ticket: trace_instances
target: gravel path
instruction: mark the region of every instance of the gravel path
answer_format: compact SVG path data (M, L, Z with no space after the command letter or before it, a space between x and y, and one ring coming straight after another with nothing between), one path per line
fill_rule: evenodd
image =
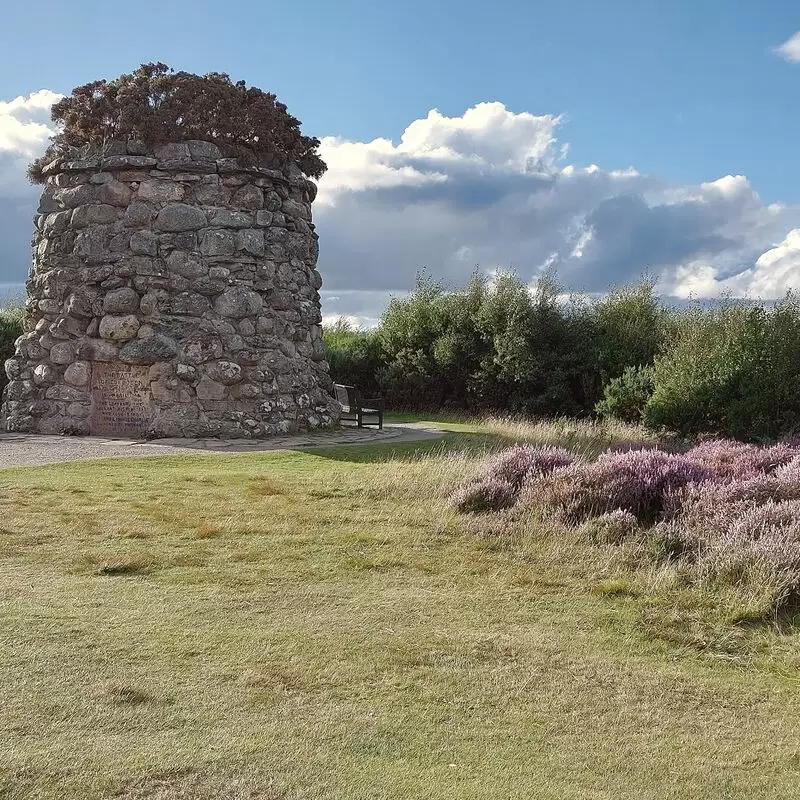
M31 466L94 459L195 454L233 453L304 449L313 447L390 442L422 441L441 438L442 432L412 424L385 425L383 430L346 428L331 432L322 432L301 436L281 436L263 440L165 439L149 441L95 437L71 437L24 434L0 434L0 468L19 466Z

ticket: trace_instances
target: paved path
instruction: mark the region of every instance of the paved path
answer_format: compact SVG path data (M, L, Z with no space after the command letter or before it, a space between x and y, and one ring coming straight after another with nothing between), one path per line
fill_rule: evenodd
M16 466L31 466L90 459L195 454L232 453L302 449L340 445L391 442L422 441L441 438L443 432L413 424L385 425L383 430L347 428L298 436L277 436L261 440L180 439L173 438L148 441L97 437L78 437L0 433L0 468Z

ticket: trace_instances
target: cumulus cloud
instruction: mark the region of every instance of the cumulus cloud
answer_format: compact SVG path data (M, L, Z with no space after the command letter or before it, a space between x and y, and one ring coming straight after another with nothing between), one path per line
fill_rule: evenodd
M404 132L397 147L388 139L380 138L368 143L349 142L336 137L324 137L320 150L332 168L321 183L319 202L333 205L341 195L366 189L431 188L449 183L454 176L501 172L519 174L543 172L555 164L554 131L561 118L552 115L538 116L527 113L509 115L501 103L481 103L466 111L462 117L448 118L433 108L425 119L413 121Z
M785 60L791 63L800 63L800 31L799 31L782 44L775 48L775 52Z
M314 214L321 239L320 269L324 277L323 310L326 320L344 316L368 325L377 321L390 295L407 293L421 269L453 285L462 284L475 269L512 268L532 284L548 268L555 267L567 288L595 293L648 273L666 295L710 297L726 292L771 298L800 283L800 207L764 204L745 176L728 174L696 185L672 184L662 178L641 173L634 166L569 163L569 148L561 139L567 123L561 115L515 113L497 101L479 104L452 118L436 110L409 124L396 140L348 141L335 136L322 139L321 151L330 168L321 181ZM29 255L30 222L37 192L25 183L24 164L43 149L50 134L48 110L59 95L44 90L0 104L0 258L0 281L23 281Z
M698 262L679 267L675 272L673 282L662 287L671 294L683 298L711 298L725 294L740 297L750 297L756 299L775 299L784 296L788 291L800 289L800 227L790 230L783 240L761 254L752 266L726 278L715 266Z
M481 103L458 117L446 117L436 110L410 124L396 144L386 139L358 143L328 137L321 144L329 170L320 183L320 200L315 212L322 240L321 267L329 290L403 291L411 286L420 267L452 283L462 283L478 264L484 271L512 267L532 283L543 270L554 266L567 287L594 293L647 274L659 278L665 291L681 294L703 291L713 295L736 288L740 292L774 291L800 277L789 268L783 282L757 280L753 269L758 260L800 222L800 209L764 204L745 176L729 175L697 185L672 185L658 177L643 175L633 167L610 170L567 163L568 148L557 140L563 121L561 116L515 113L498 103Z
M50 121L50 107L62 97L46 88L33 93L27 97L20 96L8 102L0 102L0 153L11 153L12 155L30 158L40 154L52 132L52 125Z
M29 243L31 232L31 222L36 203L37 190L29 185L25 175L27 163L44 150L53 131L50 115L50 108L61 96L44 88L25 97L21 96L7 102L0 102L0 280L12 282L23 281L30 259Z

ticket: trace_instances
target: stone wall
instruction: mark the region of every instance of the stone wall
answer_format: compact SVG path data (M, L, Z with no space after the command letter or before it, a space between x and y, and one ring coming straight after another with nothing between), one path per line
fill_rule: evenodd
M9 382L2 409L7 430L45 433L186 436L255 437L337 424L339 407L332 399L320 325L318 246L310 211L317 188L296 170L276 171L249 165L244 159L225 158L211 142L193 141L161 147L152 153L138 143L116 143L101 152L86 150L48 165L34 236L34 261L28 284L28 331L18 340L15 356L5 363Z

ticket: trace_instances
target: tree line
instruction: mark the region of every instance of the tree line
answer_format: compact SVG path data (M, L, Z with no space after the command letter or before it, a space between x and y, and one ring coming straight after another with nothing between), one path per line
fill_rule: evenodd
M792 292L772 306L727 298L713 304L692 303L682 309L663 303L655 293L651 281L614 290L598 300L564 293L554 274L544 275L532 289L511 272L488 277L475 274L467 285L454 291L423 277L408 297L391 300L375 330L356 330L342 320L324 331L331 374L335 381L355 384L366 394L382 393L390 408L411 410L454 409L476 413L499 412L531 416L609 416L684 435L709 433L759 441L794 434L800 427L800 302Z

